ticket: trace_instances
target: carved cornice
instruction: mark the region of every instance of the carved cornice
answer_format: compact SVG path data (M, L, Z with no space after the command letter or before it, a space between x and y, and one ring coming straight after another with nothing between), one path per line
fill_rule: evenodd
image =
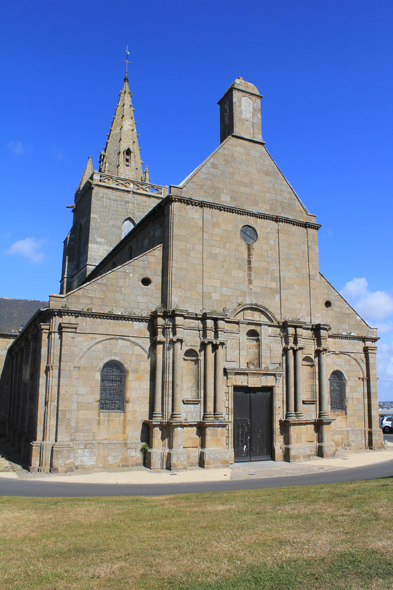
M365 343L369 342L372 343L378 342L377 341L381 338L377 337L363 336L359 335L347 334L329 334L327 339L340 340L348 340L357 341Z
M314 222L304 221L294 219L283 216L261 212L257 212L232 206L200 200L196 200L189 197L181 197L169 194L165 201L174 202L196 207L207 208L243 216L269 220L278 223L285 223L291 225L319 230L318 229L322 226Z
M112 313L104 312L85 311L65 309L52 309L53 315L59 318L74 317L81 317L111 320L119 321L138 322L147 323L150 318L150 314L147 316L143 316L123 314Z

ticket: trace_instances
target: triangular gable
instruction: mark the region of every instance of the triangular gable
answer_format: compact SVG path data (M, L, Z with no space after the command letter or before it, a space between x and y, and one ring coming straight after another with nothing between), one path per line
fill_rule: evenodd
M183 195L198 200L208 201L255 211L284 216L300 220L315 221L315 216L310 214L281 172L262 143L230 136L197 168L180 184L183 190Z

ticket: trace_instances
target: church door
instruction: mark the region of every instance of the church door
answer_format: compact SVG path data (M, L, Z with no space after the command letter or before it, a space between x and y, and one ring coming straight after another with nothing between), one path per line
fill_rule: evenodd
M271 459L272 449L272 388L257 388L235 387L234 392L234 452L235 462L254 461L268 460Z

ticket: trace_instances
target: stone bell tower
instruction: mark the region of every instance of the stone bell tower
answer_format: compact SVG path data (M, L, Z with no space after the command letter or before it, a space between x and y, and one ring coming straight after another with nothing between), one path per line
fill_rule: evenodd
M228 89L218 103L220 106L220 142L222 142L230 135L231 135L264 143L262 139L261 120L261 106L260 101L262 97L255 86L239 77L233 83Z

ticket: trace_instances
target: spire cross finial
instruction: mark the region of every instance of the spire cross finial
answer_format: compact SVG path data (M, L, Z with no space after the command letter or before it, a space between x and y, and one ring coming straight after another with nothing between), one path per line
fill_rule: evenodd
M127 44L126 51L126 59L121 61L126 62L126 76L124 77L128 78L128 64L129 64L133 63L128 61L128 56L129 58L130 52L128 50L128 46Z

